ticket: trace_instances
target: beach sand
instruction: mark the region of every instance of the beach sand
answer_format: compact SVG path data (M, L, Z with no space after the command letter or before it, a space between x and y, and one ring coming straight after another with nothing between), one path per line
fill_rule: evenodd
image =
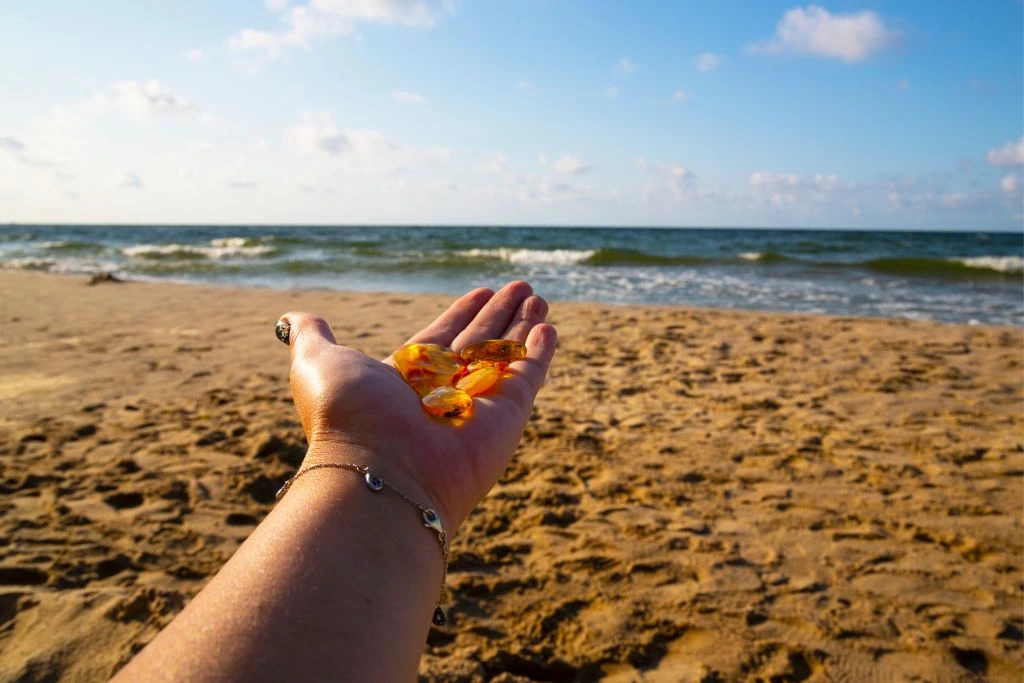
M420 673L428 680L504 681L891 680L1022 680L1024 449L1021 329L709 310L554 303L550 318L560 331L560 348L512 466L452 543L450 623L430 634ZM339 341L382 358L446 307L449 297L396 294L261 291L151 283L87 284L83 278L27 273L0 274L0 680L103 680L148 642L212 576L272 506L274 491L300 461L305 443L287 391L288 354L272 334L277 317L288 309L317 311L329 320Z

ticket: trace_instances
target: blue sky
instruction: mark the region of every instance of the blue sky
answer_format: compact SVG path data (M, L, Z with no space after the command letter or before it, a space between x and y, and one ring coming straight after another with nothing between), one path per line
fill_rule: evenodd
M0 5L0 212L0 222L426 223L844 227L987 230L1021 230L1024 153L1024 11L1020 0L965 2L652 2L325 0L144 3L113 0L89 4L39 0Z

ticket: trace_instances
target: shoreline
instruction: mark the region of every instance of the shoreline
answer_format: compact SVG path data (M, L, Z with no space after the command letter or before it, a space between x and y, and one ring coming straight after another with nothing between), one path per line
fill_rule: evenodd
M718 313L757 316L790 316L850 322L903 323L914 325L938 325L946 327L983 328L1021 332L1024 336L1024 322L1020 326L995 324L977 321L971 322L952 322L895 317L846 315L833 313L702 306L687 304L674 304L586 301L555 299L544 296L550 304L558 308L569 307L610 307L617 310L631 309L676 311L712 314ZM260 292L271 293L299 293L350 296L396 296L419 297L430 300L442 299L449 302L458 296L439 292L430 292L395 290L352 290L325 288L280 288L269 286L245 286L234 283L224 283L166 278L150 278L118 274L119 283L99 283L103 285L150 285L234 291L240 294ZM11 276L16 277L73 279L88 287L92 275L76 273L57 273L26 270L0 270L0 281ZM502 281L489 285L495 289L506 283Z
M1024 504L1019 495L1024 467L1023 330L1009 327L718 309L555 302L549 319L559 329L559 349L511 467L452 540L450 624L431 632L420 668L421 680L489 681L503 672L518 672L527 680L557 677L614 681L821 677L956 680L980 673L992 680L1020 680L1024 625ZM305 446L288 390L288 354L272 333L277 317L291 308L324 315L340 342L382 359L447 306L452 297L422 294L250 289L148 282L87 286L84 276L2 272L0 276L0 404L0 678L107 679L187 603L271 508L276 487L295 470Z

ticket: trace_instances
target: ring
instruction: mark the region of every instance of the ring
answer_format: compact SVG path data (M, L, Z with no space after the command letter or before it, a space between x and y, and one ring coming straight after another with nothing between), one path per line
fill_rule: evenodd
M286 320L283 319L278 321L275 327L275 335L280 341L286 345L290 345L290 323Z

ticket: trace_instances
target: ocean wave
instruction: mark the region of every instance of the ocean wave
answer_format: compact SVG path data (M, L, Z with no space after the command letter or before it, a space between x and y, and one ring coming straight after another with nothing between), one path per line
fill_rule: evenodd
M207 258L217 260L223 259L260 257L275 254L278 250L274 247L259 243L259 240L237 237L212 239L209 246L192 245L176 243L166 244L140 244L122 248L121 253L130 258L151 259L184 259Z
M977 257L954 258L950 260L963 264L973 269L990 270L1011 274L1024 274L1024 257L1014 256L981 256Z
M888 275L932 277L951 279L998 278L1018 277L1024 273L1024 263L1020 257L985 257L949 258L899 257L874 259L854 264L870 270Z
M455 252L459 256L475 259L492 259L514 264L545 265L570 265L583 263L595 256L596 250L577 250L563 249L543 250L520 248L510 248L500 247L483 249L477 248Z
M37 249L55 252L76 252L99 251L103 250L103 246L93 242L86 242L66 240L49 241L37 242L31 245Z
M637 250L629 249L602 248L595 251L586 261L586 265L603 266L660 266L683 265L701 265L715 263L714 259L684 255L670 256L651 254Z

